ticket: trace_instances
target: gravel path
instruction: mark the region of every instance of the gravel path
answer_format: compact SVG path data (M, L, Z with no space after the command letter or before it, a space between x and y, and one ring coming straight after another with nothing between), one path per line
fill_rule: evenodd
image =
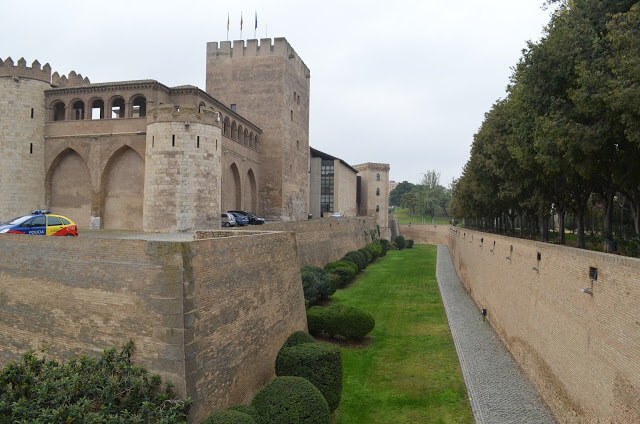
M481 313L458 278L447 245L438 245L436 274L440 290L471 404L476 423L481 424L497 424L520 423L550 424L555 422L533 385L522 372L488 323L483 321Z

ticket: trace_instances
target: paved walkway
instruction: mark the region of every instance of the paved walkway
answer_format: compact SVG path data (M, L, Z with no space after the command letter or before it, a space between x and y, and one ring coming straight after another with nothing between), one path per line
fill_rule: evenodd
M555 422L533 385L520 370L489 324L483 321L481 313L458 278L447 247L439 244L437 259L436 274L447 316L476 422L480 424L502 424L515 423L550 424Z

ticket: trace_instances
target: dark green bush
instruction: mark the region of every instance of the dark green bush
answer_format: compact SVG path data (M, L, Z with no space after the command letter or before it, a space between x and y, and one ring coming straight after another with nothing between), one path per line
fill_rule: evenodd
M382 239L378 241L380 242L382 248L382 252L380 256L384 257L387 253L390 249L391 251L392 246L390 241L386 239Z
M355 273L353 269L349 267L337 267L330 271L332 275L336 275L340 278L340 282L339 287L343 287L350 283L355 277Z
M277 376L296 376L306 378L321 392L328 404L330 411L334 411L339 406L342 389L342 361L339 347L325 343L306 343L281 350L276 359L275 370Z
M304 296L307 301L312 305L331 296L337 287L332 287L331 281L328 272L321 268L316 266L305 266L301 268L301 274Z
M310 334L304 331L298 330L300 331L296 331L289 336L283 345L281 349L283 348L287 348L306 343L314 343L317 341Z
M364 270L366 267L368 263L367 259L365 258L361 252L355 251L350 251L345 254L341 260L345 260L350 261L354 263L358 266L358 272Z
M200 424L256 424L255 420L252 416L242 412L235 410L228 409L221 411L211 414Z
M325 307L313 307L307 310L307 320L310 334L325 334L331 337L338 336L348 340L360 340L373 330L375 326L375 321L372 315L367 312L355 307L338 304Z
M374 256L372 251L366 247L365 247L358 250L365 258L368 265L374 258Z
M324 269L329 272L333 269L340 267L348 267L354 270L354 275L358 273L358 266L354 262L345 260L341 260L339 261L331 262L325 265Z
M256 424L329 424L331 419L327 402L319 390L305 378L293 376L276 377L276 378L261 388L252 400L251 405L255 408L257 415Z
M114 348L105 350L100 358L82 356L62 363L50 358L40 358L32 351L25 352L21 362L10 362L0 372L0 423L26 423L33 424L66 423L185 423L190 400L180 401L174 395L170 383L163 387L159 375L149 376L144 368L132 365L133 342L129 342L118 351Z
M342 278L338 275L333 272L329 273L329 274L331 290L332 294L336 292L337 288L341 287Z
M395 238L395 244L397 248L401 250L405 248L406 242L403 236L399 235Z
M414 240L410 239L407 239L406 242L406 248L412 248L414 244Z

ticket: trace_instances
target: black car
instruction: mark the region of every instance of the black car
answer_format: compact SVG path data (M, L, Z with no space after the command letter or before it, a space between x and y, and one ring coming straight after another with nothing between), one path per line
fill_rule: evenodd
M265 223L265 222L264 218L259 217L251 212L243 211L228 211L230 212L244 216L248 217L249 223L249 224L254 225L261 225Z

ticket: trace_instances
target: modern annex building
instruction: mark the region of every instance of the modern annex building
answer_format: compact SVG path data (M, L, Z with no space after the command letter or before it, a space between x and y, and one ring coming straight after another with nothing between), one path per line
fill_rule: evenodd
M377 214L381 230L387 228L388 184L388 164L348 165L333 156L322 154L323 178L315 178L313 174L318 167L309 144L309 115L310 71L285 38L207 43L206 91L194 86L168 87L154 80L93 83L75 72L62 76L36 61L29 67L22 58L15 65L11 57L0 61L0 221L40 208L47 208L72 218L81 229L126 229L167 232L220 227L220 212L235 209L251 210L269 219L287 221L307 219L309 213L320 218L320 210L333 212L337 203L345 216ZM345 165L350 174L334 180L341 185L335 194L327 185L333 178L326 166L330 157Z

